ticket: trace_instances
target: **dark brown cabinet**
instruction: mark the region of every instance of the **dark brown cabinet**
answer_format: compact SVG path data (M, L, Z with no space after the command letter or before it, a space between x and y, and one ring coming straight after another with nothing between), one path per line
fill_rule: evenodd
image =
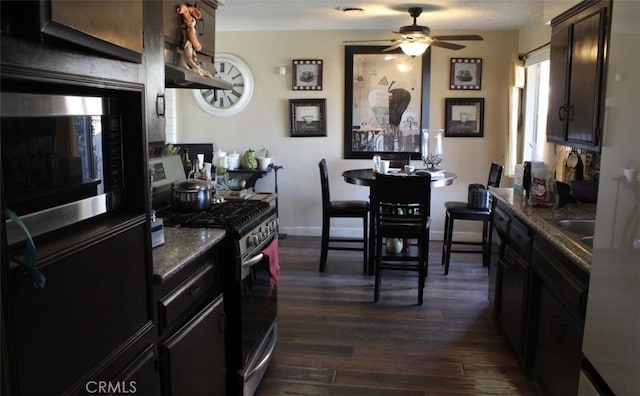
M598 151L601 146L604 111L604 97L606 78L606 59L611 13L611 1L585 1L552 20L552 30L550 54L550 88L547 131L547 141L574 147Z
M534 242L531 264L534 274L534 290L531 298L536 301L537 308L536 312L537 324L535 355L536 378L541 388L549 395L569 395L577 393L581 364L581 351L587 296L588 274L578 269L571 260L541 238L536 238Z
M163 357L165 393L173 395L221 395L225 394L225 337L224 332L225 322L223 298L221 294L174 334L161 343L160 347Z
M531 310L529 306L530 281L531 277L529 260L531 241L530 230L515 215L508 207L494 201L494 208L492 212L492 247L490 267L489 271L490 281L489 287L490 295L498 325L524 367L529 367L531 363L531 332L529 328Z
M137 221L108 235L100 235L93 239L71 238L39 244L37 265L46 278L46 286L41 289L34 288L32 280L19 267L11 269L9 286L3 299L8 337L9 379L16 394L60 394L74 389L81 392L92 380L114 381L133 358L127 355L134 355L153 342L153 318L148 298L150 283L145 264L145 250L138 247L146 243L144 217L140 217ZM152 370L155 382L159 384L158 373Z
M156 285L155 292L157 299L158 319L160 326L159 349L163 394L172 395L224 395L226 387L225 380L226 376L225 343L226 317L224 313L224 301L219 280L217 257L217 246L203 252L183 269L161 284Z

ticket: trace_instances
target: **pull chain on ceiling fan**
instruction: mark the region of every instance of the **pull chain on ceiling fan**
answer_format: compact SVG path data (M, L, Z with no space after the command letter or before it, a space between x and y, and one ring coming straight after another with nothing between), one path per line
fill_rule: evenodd
M422 8L416 7L412 7L407 10L413 19L413 24L400 27L398 31L393 33L401 35L402 39L365 40L343 41L343 43L383 42L390 42L394 44L382 51L389 51L401 48L406 55L414 57L422 55L426 51L429 46L439 47L454 50L465 48L463 45L447 42L450 41L463 41L467 40L480 41L484 39L478 35L451 35L429 36L430 28L426 26L417 25L417 18L422 14Z

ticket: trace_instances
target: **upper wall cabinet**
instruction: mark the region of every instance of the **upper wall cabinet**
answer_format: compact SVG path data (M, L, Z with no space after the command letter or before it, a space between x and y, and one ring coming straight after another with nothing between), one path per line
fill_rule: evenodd
M564 145L596 151L600 151L604 112L604 99L606 75L607 48L610 30L611 8L611 1L584 1L556 18L552 20L552 29L550 59L550 89L547 134L547 141Z
M139 0L117 1L119 2L51 0L48 4L48 10L44 7L44 17L42 23L43 32L126 60L140 63L143 50L143 1Z

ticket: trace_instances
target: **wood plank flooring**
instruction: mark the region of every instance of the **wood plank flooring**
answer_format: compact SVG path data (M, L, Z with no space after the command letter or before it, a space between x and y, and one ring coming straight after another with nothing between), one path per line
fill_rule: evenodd
M444 276L440 262L441 242L433 241L430 248L430 263L423 306L417 305L417 281L415 273L383 272L380 302L373 303L373 277L362 275L361 255L357 252L330 251L325 273L318 273L320 238L289 236L280 240L281 269L279 285L279 337L275 355L256 395L346 395L355 396L400 395L540 395L538 389L523 373L504 340L496 331L487 300L487 270L481 266L481 256L474 254L453 254L449 276Z

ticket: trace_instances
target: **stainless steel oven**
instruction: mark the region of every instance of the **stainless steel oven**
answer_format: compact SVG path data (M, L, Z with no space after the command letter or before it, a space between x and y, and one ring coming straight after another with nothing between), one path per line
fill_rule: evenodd
M122 206L124 185L121 118L118 114L119 100L109 97L60 95L10 92L3 92L0 107L2 162L2 177L5 207L17 215L17 221L7 220L7 242L11 244L22 241L25 237L17 222L23 222L33 237L109 212Z
M247 257L242 259L240 289L240 323L242 338L242 365L239 372L240 379L243 385L242 395L253 395L263 376L274 353L277 337L277 291L275 275L270 260L260 251L277 238L277 229L274 225L270 236Z

